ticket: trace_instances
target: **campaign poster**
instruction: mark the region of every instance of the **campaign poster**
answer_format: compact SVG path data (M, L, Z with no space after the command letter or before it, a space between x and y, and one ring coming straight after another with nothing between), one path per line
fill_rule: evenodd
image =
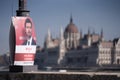
M14 65L20 65L22 66L33 65L34 63L35 54L36 50L36 36L35 32L34 25L31 18L29 17L12 17L12 23L15 30L15 48L14 61Z

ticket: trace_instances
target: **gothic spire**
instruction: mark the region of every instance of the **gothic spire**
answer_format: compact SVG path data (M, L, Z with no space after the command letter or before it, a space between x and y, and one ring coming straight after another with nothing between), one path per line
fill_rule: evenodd
M90 28L88 28L88 36L90 36Z
M103 33L103 29L102 27L101 32L100 38L101 36L101 41L105 40L104 39L103 36L104 38Z
M103 38L103 27L101 30L101 38Z
M71 13L70 22L71 23L73 23L72 15Z
M80 31L80 38L82 38L82 28Z
M63 40L63 30L61 26L60 37L60 39Z
M50 41L51 40L51 36L50 29L48 29L47 40Z

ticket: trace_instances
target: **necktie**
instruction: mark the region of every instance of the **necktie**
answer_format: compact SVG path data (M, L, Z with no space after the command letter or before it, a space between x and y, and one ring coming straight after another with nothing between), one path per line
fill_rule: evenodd
M28 40L28 45L30 45L30 42Z

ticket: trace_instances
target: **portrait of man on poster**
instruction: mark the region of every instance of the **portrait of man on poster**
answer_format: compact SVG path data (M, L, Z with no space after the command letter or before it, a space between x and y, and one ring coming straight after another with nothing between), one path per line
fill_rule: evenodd
M24 23L25 28L24 26L25 30L26 39L23 43L23 45L36 45L36 41L32 38L32 23L30 19L28 17L25 21L25 25Z

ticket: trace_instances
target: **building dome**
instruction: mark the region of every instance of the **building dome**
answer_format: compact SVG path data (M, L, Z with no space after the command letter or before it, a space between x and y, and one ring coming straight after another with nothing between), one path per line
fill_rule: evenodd
M67 26L65 30L65 33L78 33L78 29L77 28L73 22L72 18L71 16L70 22Z

